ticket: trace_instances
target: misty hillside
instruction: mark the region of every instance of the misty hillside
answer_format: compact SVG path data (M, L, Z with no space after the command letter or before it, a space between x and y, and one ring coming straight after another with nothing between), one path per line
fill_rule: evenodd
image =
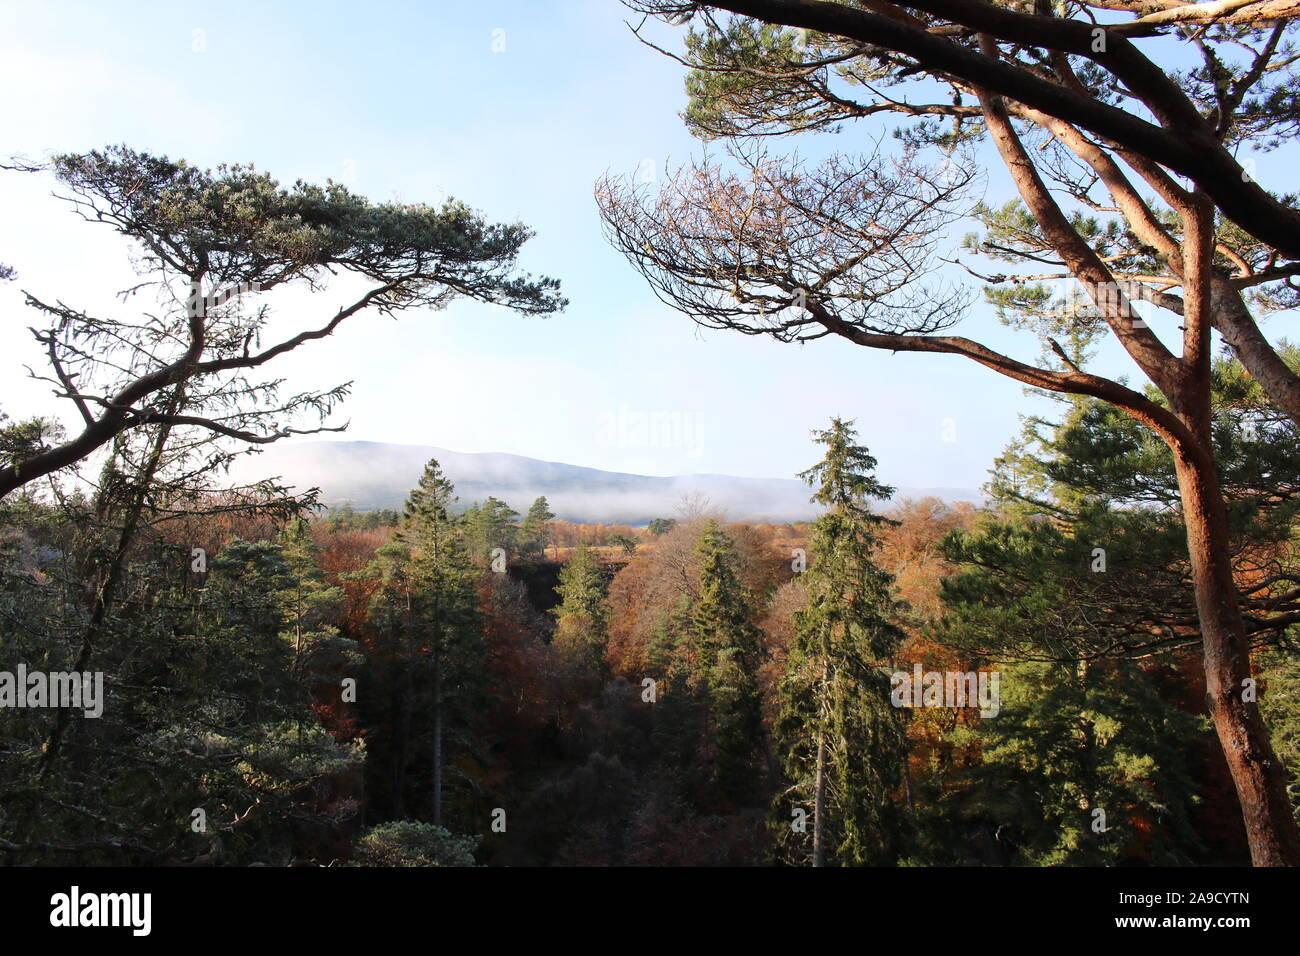
M436 458L453 482L462 505L495 496L522 513L537 496L544 495L559 519L584 522L643 524L656 517L671 516L684 495L701 494L735 520L795 521L815 516L807 486L793 478L749 478L707 474L661 477L619 473L501 453L462 453L434 447L357 441L305 443L272 447L261 455L243 459L232 472L239 481L278 475L299 490L320 486L324 503L333 506L349 503L356 509L400 508L429 458ZM975 490L950 488L899 488L897 497L936 496L948 501L979 501L982 496Z

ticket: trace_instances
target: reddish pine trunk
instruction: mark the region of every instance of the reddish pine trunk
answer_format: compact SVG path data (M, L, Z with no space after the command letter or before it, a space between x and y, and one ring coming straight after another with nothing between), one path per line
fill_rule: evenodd
M1195 594L1202 635L1207 704L1240 801L1253 863L1257 866L1300 866L1300 837L1286 792L1284 770L1273 750L1256 702L1243 700L1244 683L1249 676L1248 644L1229 558L1226 512L1214 467L1175 452Z

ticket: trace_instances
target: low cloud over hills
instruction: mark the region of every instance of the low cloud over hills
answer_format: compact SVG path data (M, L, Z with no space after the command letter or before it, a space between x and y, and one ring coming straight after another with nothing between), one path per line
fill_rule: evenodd
M522 513L537 496L544 494L559 519L584 522L642 524L655 517L673 517L684 495L701 495L736 520L796 521L814 517L818 510L808 501L810 488L794 478L749 478L707 474L661 477L619 473L501 453L461 453L434 447L357 441L275 445L262 454L243 459L231 472L240 481L277 475L300 491L316 486L322 489L322 502L335 507L349 502L356 509L400 508L429 458L436 458L455 485L462 506L494 496ZM935 496L948 501L980 501L982 496L976 490L953 488L899 488L897 498Z

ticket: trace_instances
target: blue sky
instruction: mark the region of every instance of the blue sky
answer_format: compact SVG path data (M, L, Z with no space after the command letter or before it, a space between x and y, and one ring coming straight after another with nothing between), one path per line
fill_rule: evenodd
M977 487L994 457L1018 430L1017 413L1044 406L1025 398L1021 386L958 357L890 355L831 340L798 347L698 328L662 304L601 235L591 186L607 170L632 172L649 160L658 171L703 149L682 126L682 67L636 42L623 22L633 15L614 0L480 3L179 3L0 5L0 71L7 93L0 154L35 157L120 143L204 165L249 162L285 181L334 178L374 200L435 201L452 194L497 220L521 220L537 231L522 261L527 270L559 277L571 306L552 320L526 319L470 302L440 313L361 317L279 368L296 390L354 380L354 392L336 420L352 422L344 438L442 446L460 451L502 451L600 468L652 474L707 472L771 477L791 475L817 458L808 434L836 414L854 418L886 481L907 486ZM22 365L40 363L18 289L82 306L112 307L110 293L131 283L125 245L106 231L84 224L49 196L50 181L8 172L0 176L0 260L18 267L20 279L1 291L0 364L6 383L0 406L13 417L56 410L47 386L24 381ZM1038 352L1033 336L1009 332L979 305L959 331L1030 361ZM678 417L684 438L666 447L609 427L638 413ZM340 289L293 300L281 320L316 325L342 301ZM839 151L868 150L880 129L858 128L827 140ZM1006 198L1007 185L994 171L988 198ZM655 23L652 34L671 46L679 32ZM1126 373L1125 361L1108 352L1101 369Z

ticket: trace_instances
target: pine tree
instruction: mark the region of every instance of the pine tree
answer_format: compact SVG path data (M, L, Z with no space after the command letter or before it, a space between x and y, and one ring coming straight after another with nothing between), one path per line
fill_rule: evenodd
M543 555L550 538L550 522L557 516L549 509L549 504L545 496L539 496L531 505L523 522L521 532L522 548L525 553L538 553Z
M396 536L410 546L427 549L430 557L436 562L457 536L457 527L451 509L456 501L453 483L443 474L437 459L431 459L426 465L418 484L410 493L404 506L403 517Z
M1300 660L1283 648L1277 648L1263 655L1260 662L1263 691L1258 698L1271 728L1274 748L1286 766L1288 775L1288 791L1296 818L1300 822Z
M476 503L466 510L461 521L466 549L476 562L486 564L491 560L493 549L501 548L509 555L515 548L519 528L513 523L519 514L502 501L490 495L481 505Z
M754 621L754 610L751 596L738 577L736 547L715 521L709 520L701 535L696 549L700 559L699 598L693 611L691 631L696 671L705 691L710 734L715 755L714 777L722 793L742 804L753 795L764 749L757 672L761 653L760 633Z
M776 726L785 750L785 769L792 786L778 799L776 827L787 836L791 858L810 858L813 866L885 864L897 858L900 824L896 798L905 774L905 735L900 715L890 702L890 683L885 666L901 644L902 633L890 620L896 609L891 577L872 562L877 528L886 520L870 511L869 499L885 499L894 491L874 479L875 459L858 443L852 423L835 418L828 430L813 433L816 441L827 447L823 461L799 475L815 489L811 500L828 508L812 525L810 565L804 577L808 606L795 614L796 631L779 691L783 707ZM811 805L813 822L812 847L790 825L792 810Z
M1142 668L1132 661L1103 659L1089 663L1032 662L1001 665L1003 690L998 717L958 728L949 736L953 743L978 745L980 763L962 774L960 788L949 780L950 798L938 804L957 804L961 828L973 837L981 831L998 835L981 843L1009 852L1009 859L970 860L967 846L952 846L948 821L937 821L928 844L946 844L933 862L960 864L994 862L1035 866L1101 866L1140 861L1159 866L1188 865L1205 851L1190 822L1198 788L1187 740L1207 741L1204 720L1185 713L1161 698L1161 685L1176 677L1176 672Z

